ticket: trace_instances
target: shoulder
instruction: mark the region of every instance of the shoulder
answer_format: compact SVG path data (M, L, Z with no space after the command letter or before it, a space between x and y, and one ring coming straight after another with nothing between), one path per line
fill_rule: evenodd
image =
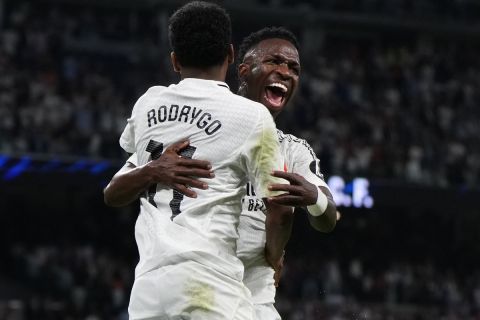
M153 86L147 89L147 90L142 97L154 96L159 94L165 91L168 87L162 86Z
M233 93L231 94L232 98L228 100L233 104L229 107L229 112L232 116L235 114L245 119L244 126L270 127L274 127L275 126L273 118L267 108L262 104L251 100Z
M146 90L137 100L134 106L134 111L139 109L142 105L153 99L163 92L167 88L163 86L153 86Z
M316 154L308 142L304 139L299 138L294 135L290 134L284 134L281 130L277 129L277 133L280 144L284 146L288 151L294 155L305 154L310 156L316 159Z
M263 115L267 114L270 115L267 108L262 104L241 96L234 93L229 93L232 95L232 99L236 105L244 108L255 113Z
M280 144L281 143L303 148L311 148L307 141L304 139L299 138L294 135L285 133L279 129L277 129L277 133Z
M153 98L157 96L167 89L167 87L161 86L155 86L148 88L138 99L136 103L137 105L140 104L145 101Z

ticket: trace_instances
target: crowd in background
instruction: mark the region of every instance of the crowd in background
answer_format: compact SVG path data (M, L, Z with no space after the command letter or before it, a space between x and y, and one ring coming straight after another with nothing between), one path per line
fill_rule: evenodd
M467 42L449 38L439 39L415 34L386 36L382 34L364 38L335 36L322 34L322 45L309 57L302 56L304 63L297 97L279 119L279 128L308 140L321 159L323 173L397 180L424 185L478 187L480 180L480 48L478 38ZM96 10L80 7L37 6L25 1L5 1L4 15L0 22L0 153L15 154L34 153L117 159L123 156L117 141L137 97L151 85L168 83L178 80L170 68L166 51L157 45L164 37L157 14L143 10ZM348 241L366 233L373 234L392 226L391 222L377 225L378 229L348 233L335 232L335 236L354 247L349 252L328 243L329 254L308 256L289 252L277 300L277 307L285 319L373 319L432 319L459 320L480 319L480 274L436 263L442 252L461 255L462 250L471 251L478 243L469 239L468 244L452 241L449 229L435 230L428 238L432 245L427 248L414 245L411 254L426 258L415 262L408 254L395 258L381 256L390 251L387 241L376 241L379 247L360 249ZM135 265L133 238L128 256L120 249L94 241L86 244L88 232L82 237L78 221L85 221L84 215L72 219L70 230L78 229L80 235L69 245L59 245L53 234L46 244L19 241L2 252L0 268L0 284L6 276L23 298L19 300L0 299L0 319L14 320L33 319L127 319L126 309ZM318 9L389 14L402 17L443 16L469 22L479 8L471 1L403 1L399 0L321 1L258 0L257 3L281 6L308 5ZM425 230L432 222L413 219L403 229L391 230L391 242L426 237ZM99 216L89 216L89 224L94 225ZM419 225L419 230L411 231L412 225ZM154 56L162 51L165 57ZM124 232L133 237L130 229Z
M295 104L287 111L290 121L284 125L309 141L320 156L324 170L345 175L362 175L379 178L392 178L410 182L444 186L449 185L475 186L479 184L480 156L480 110L479 106L480 66L477 57L478 48L419 39L413 42L400 40L386 41L333 41L326 39L324 48L314 57L313 66L303 73L303 84Z
M479 105L480 67L477 59L480 47L456 42L434 41L419 37L386 40L382 38L366 40L338 39L327 36L319 51L305 59L300 89L294 102L279 120L279 127L308 140L321 158L325 174L360 175L434 185L460 185L470 187L477 185L480 179L480 111ZM24 5L11 8L1 30L0 67L0 151L4 153L35 153L64 154L118 159L122 155L118 139L135 100L149 86L177 81L168 64L168 57L147 61L137 60L135 53L126 56L94 54L69 50L66 39L115 38L116 22L121 21L122 13L116 19L85 13L77 16L56 10L40 13ZM126 42L130 33L144 34L136 21L143 17L139 14L125 23ZM79 25L89 25L88 31L79 31Z
M292 243L287 250L285 267L277 294L276 305L285 320L311 320L322 319L337 320L366 319L370 320L393 319L415 320L420 319L477 320L480 316L480 271L467 266L467 261L449 261L453 249L440 240L437 244L448 257L442 256L428 248L436 246L432 243L416 244L410 240L421 235L414 232L406 233L400 228L384 240L406 247L409 253L396 252L385 245L365 241L365 232L372 232L357 223L355 227L341 230L322 243L323 250L316 250L300 245L308 241L313 244L315 233L294 231ZM133 270L136 262L134 248L106 247L100 243L39 245L34 243L15 244L3 256L7 262L4 273L16 281L17 286L28 288L22 298L17 297L17 305L0 302L0 319L11 320L38 319L86 319L90 320L113 319L121 320L128 319L127 311L130 289L133 282ZM365 218L365 223L381 226L376 214ZM355 254L349 252L350 238L356 238L361 247L354 247ZM449 229L445 223L435 234L444 233ZM297 241L300 233L310 240ZM88 240L88 229L84 229L85 237ZM399 219L411 223L408 217ZM475 259L470 257L470 263Z
M330 12L345 12L359 14L365 14L414 20L425 19L441 21L457 21L460 19L465 23L474 24L480 12L480 5L474 0L340 0L324 0L320 1L312 0L254 0L252 1L262 5L284 8L295 8L315 9Z
M155 71L155 66L149 66L147 70L135 61L135 56L110 55L104 52L88 51L91 47L82 47L81 51L70 50L67 43L86 42L92 46L98 41L108 41L122 36L124 41L132 41L128 34L143 35L147 38L151 35L135 25L148 26L147 17L131 14L130 20L120 13L97 15L91 9L62 11L21 1L17 6L6 6L7 14L0 35L0 152L20 154L27 153L64 154L95 157L117 158L121 155L117 141L136 97L147 87L150 80L162 74L161 70ZM142 40L136 36L136 41Z
M127 309L131 287L133 283L133 270L135 266L133 261L127 261L119 255L115 256L110 251L101 251L92 246L70 246L66 247L52 246L37 246L29 249L20 245L12 248L10 259L13 272L10 276L22 284L27 284L29 288L35 294L29 294L21 300L21 306L16 309L6 306L0 307L0 319L11 320L18 316L18 320L25 319L99 319L128 319Z

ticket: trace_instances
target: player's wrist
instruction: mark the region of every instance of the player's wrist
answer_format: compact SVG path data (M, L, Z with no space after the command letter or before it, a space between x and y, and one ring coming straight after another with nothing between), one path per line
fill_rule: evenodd
M317 217L322 215L325 213L328 206L328 199L326 195L320 190L318 190L317 196L317 200L315 204L306 207L308 211L312 216Z
M142 184L146 187L148 187L153 184L157 183L154 178L156 173L154 167L151 166L150 162L149 162L144 165L139 167L138 168L138 176L141 177L139 180L144 182Z

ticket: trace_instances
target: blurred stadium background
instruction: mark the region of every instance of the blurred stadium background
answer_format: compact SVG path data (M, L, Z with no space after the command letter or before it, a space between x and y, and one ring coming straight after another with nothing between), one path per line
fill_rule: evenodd
M303 70L300 89L295 100L279 119L278 127L308 140L321 159L322 170L333 188L341 216L334 233L325 236L309 228L303 212L299 211L286 257L286 267L277 296L277 307L285 319L406 319L442 319L455 320L480 319L480 37L480 2L476 0L227 0L223 2L232 15L236 45L243 36L266 25L286 25L300 37ZM137 256L133 233L138 204L116 210L103 205L102 189L125 160L117 141L136 98L149 86L177 81L169 65L166 27L169 14L184 1L148 0L127 1L119 0L0 0L0 319L13 320L36 319L127 319L126 308ZM235 75L231 71L228 82L235 91Z

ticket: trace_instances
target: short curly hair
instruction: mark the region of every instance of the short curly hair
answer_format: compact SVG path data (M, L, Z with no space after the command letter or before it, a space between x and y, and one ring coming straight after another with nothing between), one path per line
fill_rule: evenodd
M237 56L237 62L238 64L242 63L247 52L259 43L264 40L277 38L286 40L290 42L299 51L299 44L297 39L295 35L289 30L284 27L266 27L264 28L252 33L243 39L239 47L239 50Z
M171 48L175 53L180 64L185 67L197 67L202 68L214 66L222 64L228 54L232 34L230 17L224 9L217 4L201 1L193 1L183 6L172 15L169 20L169 37Z

